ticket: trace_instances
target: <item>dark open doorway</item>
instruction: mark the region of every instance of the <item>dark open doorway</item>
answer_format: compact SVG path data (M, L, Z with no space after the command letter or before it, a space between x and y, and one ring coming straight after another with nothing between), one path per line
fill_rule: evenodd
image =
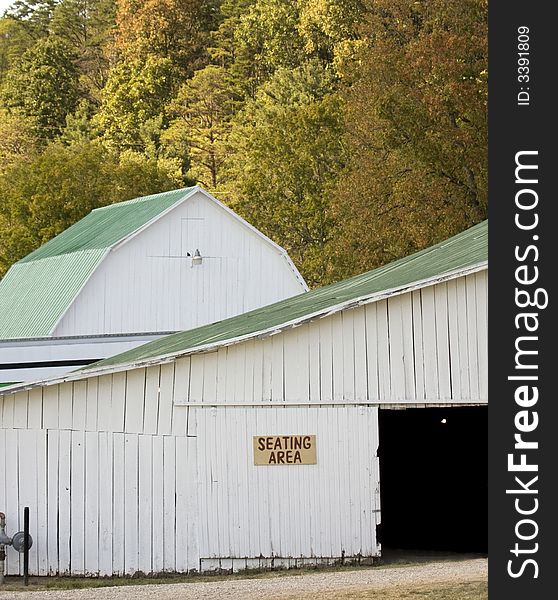
M487 552L487 407L459 407L454 408L427 408L379 411L379 440L381 505L382 523L379 533L383 547L425 550L446 550L460 552Z

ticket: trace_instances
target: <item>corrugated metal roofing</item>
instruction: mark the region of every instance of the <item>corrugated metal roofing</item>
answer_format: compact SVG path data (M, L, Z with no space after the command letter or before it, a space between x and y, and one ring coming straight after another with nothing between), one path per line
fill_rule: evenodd
M123 240L172 206L195 192L199 188L185 188L159 194L143 197L93 210L90 214L12 266L0 283L0 339L48 336L111 247Z
M90 249L109 248L136 231L155 217L197 189L198 188L186 188L139 198L95 209L85 217L45 244L19 261L19 264Z
M48 336L61 317L106 253L107 249L95 249L72 253L63 258L55 256L32 262L17 263L8 272L0 284L0 339Z
M253 311L209 325L164 337L126 352L93 364L79 371L85 373L90 370L113 366L139 363L171 355L186 353L200 347L227 341L275 329L299 319L326 312L335 307L391 290L401 289L420 281L439 277L485 263L488 257L488 220L462 233L422 251L361 275L257 309Z

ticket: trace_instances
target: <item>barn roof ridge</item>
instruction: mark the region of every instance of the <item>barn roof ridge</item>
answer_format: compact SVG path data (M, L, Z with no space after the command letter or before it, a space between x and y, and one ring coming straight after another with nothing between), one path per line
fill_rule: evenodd
M191 195L197 188L191 187L178 189L115 203L94 209L81 219L34 251L22 258L16 264L21 264L56 256L63 256L75 252L92 249L109 249L121 242L167 210Z

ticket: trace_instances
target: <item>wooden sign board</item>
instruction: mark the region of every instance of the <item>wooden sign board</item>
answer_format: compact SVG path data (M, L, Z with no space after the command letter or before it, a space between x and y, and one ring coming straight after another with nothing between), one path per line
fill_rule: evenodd
M282 436L253 436L254 465L308 465L317 463L316 448L316 435L286 435Z

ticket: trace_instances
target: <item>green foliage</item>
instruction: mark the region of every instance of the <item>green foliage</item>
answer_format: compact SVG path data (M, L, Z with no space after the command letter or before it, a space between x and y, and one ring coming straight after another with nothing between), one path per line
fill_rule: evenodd
M224 68L210 65L198 72L182 86L170 109L176 117L166 135L166 142L184 139L188 146L191 163L190 176L208 189L215 189L221 182L221 171L226 155L225 141L230 130L230 120L235 110L235 100L227 79L227 73Z
M0 22L0 269L86 213L92 206L195 181L209 188L287 250L312 286L372 268L450 236L486 217L487 202L486 135L487 68L487 0L116 0L17 0Z
M0 109L0 175L8 169L15 163L26 160L38 149L38 143L36 137L36 124L33 119L23 117L19 115L10 114L6 110Z
M368 43L361 51L352 76L352 84L346 91L347 110L346 139L351 158L347 172L338 185L336 200L337 239L336 272L341 276L361 272L435 243L486 218L487 200L487 126L486 121L487 87L487 24L485 0L439 0L409 3L404 0L375 0L369 2Z
M41 39L24 53L19 64L8 73L2 92L2 99L7 107L16 110L25 116L35 118L41 137L54 139L65 125L66 116L75 110L78 100L78 72L74 63L75 56L64 42L55 37L46 37Z
M130 151L119 156L109 152L97 143L86 142L68 147L57 143L49 145L42 153L14 164L0 175L0 188L2 192L2 202L0 206L0 274L14 262L64 230L96 207L140 196L175 188L179 184L154 160Z
M106 85L102 92L102 103L95 120L102 132L107 145L112 148L142 150L145 146L140 133L141 126L148 121L158 117L164 113L165 105L169 97L172 83L172 62L167 58L149 55L145 60L138 58L117 63L112 69Z
M123 58L154 56L169 59L179 77L186 78L192 75L195 70L204 67L207 61L206 48L209 44L209 32L217 25L218 11L218 0L116 0L117 10L117 26L115 46Z
M82 86L87 93L90 100L98 101L100 91L104 86L107 80L109 65L107 47L112 38L115 22L116 9L114 0L60 0L53 12L49 30L55 35L66 42L76 55Z
M233 207L249 221L273 239L278 240L289 253L311 286L326 280L327 274L327 250L331 237L332 222L329 214L330 194L344 160L342 141L342 107L338 97L331 93L332 76L323 70L318 62L313 62L293 70L279 69L268 83L262 86L253 101L249 101L236 120L229 140L232 158L229 162L229 181L227 188Z
M307 52L316 53L325 60L333 61L335 57L343 48L347 42L354 42L358 37L358 26L364 14L364 0L300 0L300 19L299 30L305 42L305 48Z
M5 13L7 17L19 22L32 39L37 40L47 35L54 10L58 0L15 0Z

